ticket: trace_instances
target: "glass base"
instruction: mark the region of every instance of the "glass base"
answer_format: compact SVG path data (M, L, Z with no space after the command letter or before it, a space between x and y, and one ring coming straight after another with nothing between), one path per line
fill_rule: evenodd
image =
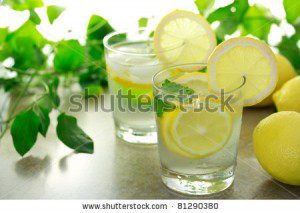
M117 137L126 142L136 144L146 144L150 145L153 144L157 144L157 133L155 128L150 128L144 131L139 129L139 130L131 128L116 126L116 133Z
M207 195L220 192L226 189L233 183L234 179L234 175L231 176L225 179L213 180L203 180L202 175L183 175L169 171L170 170L163 169L162 174L162 180L165 185L170 189L177 192L184 194L191 195Z

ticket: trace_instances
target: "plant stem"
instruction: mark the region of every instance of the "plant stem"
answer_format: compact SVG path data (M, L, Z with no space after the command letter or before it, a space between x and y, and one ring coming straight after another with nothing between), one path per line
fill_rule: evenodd
M24 88L20 94L17 99L12 106L12 107L7 120L8 122L5 123L4 128L1 134L0 135L0 139L2 139L5 134L5 133L7 130L9 121L13 119L14 113L17 108L18 107L21 100L28 90L29 87L32 81L36 75L31 75L29 81L25 84Z

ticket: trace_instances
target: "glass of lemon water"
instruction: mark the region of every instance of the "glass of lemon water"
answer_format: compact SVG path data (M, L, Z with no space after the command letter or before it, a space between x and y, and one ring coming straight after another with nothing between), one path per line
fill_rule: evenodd
M108 35L104 38L104 42L107 68L109 89L111 95L114 95L114 107L113 114L116 130L116 135L124 141L132 143L151 144L157 143L157 136L155 118L153 111L153 98L152 79L153 75L163 68L163 63L157 57L153 47L153 43L151 33L152 31L146 28L139 28L126 32L115 32ZM122 100L117 97L118 94L123 96Z
M186 194L201 195L215 193L223 190L227 188L233 183L236 164L237 150L240 134L242 118L243 101L241 91L241 87L245 82L242 78L240 87L230 91L225 92L221 89L213 90L210 89L205 64L189 64L170 67L159 72L153 77L157 126L158 130L158 145L162 171L162 179L164 184L171 189Z

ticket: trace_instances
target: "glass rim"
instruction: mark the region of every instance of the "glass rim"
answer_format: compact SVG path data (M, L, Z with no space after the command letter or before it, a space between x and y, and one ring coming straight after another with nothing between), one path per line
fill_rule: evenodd
M160 86L158 84L156 78L163 73L164 73L170 70L185 67L199 67L199 69L202 68L207 67L207 63L188 63L184 64L180 64L172 66L167 67L159 71L152 77L153 87L157 90L164 92L168 94L180 95L176 92L171 92L164 89ZM235 92L241 89L246 83L246 78L245 76L241 76L242 82L240 85L229 91L223 93L226 94L230 94ZM195 69L185 69L187 70L183 70L183 72L197 72L197 70ZM215 88L214 90L213 88L214 92L216 92ZM221 89L223 88L218 88Z
M147 27L138 27L133 29L120 31L115 31L108 34L103 38L103 44L105 48L116 53L127 55L135 56L152 57L157 56L157 53L162 53L172 51L182 47L185 45L184 43L180 44L180 45L173 48L168 49L164 51L160 51L158 52L156 51L152 53L136 53L127 51L119 50L115 48L111 45L108 43L110 38L111 39L114 36L122 34L126 34L130 32L131 31L136 31L136 32L149 30L149 28ZM153 38L150 38L150 41L154 41L153 40ZM149 41L145 39L144 41ZM142 39L141 41L143 41Z

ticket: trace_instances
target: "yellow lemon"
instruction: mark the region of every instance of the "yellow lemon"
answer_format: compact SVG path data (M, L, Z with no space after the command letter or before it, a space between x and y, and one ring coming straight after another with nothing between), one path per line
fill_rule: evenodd
M277 54L276 56L276 60L278 67L278 81L275 90L272 94L274 94L274 92L281 88L284 83L294 77L298 75L297 74L294 68L287 58L280 54ZM272 96L271 94L270 96L269 96L259 103L254 106L258 107L262 107L269 106L273 103Z
M261 165L272 177L281 182L292 185L300 185L300 133L299 129L300 123L300 113L288 111L284 112L279 112L271 115L260 122L255 129L253 135L254 149L256 157Z
M273 98L276 107L278 111L295 111L300 112L300 76L297 76L288 81L283 85L281 89L274 93Z

